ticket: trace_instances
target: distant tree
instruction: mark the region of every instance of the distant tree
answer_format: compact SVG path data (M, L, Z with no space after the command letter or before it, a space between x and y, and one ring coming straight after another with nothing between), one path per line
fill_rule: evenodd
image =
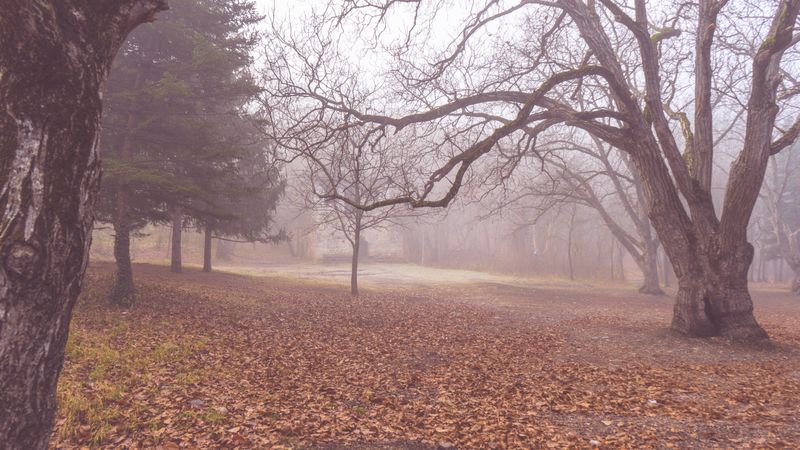
M239 147L239 158L229 163L229 175L220 179L209 191L209 201L202 203L193 213L193 220L204 235L203 272L212 271L212 240L217 239L221 241L275 243L288 238L283 230L273 231L273 217L277 204L285 189L285 182L280 175L271 151L264 147L273 145L258 141L261 134L250 125L235 129L235 138L230 141ZM252 143L236 142L245 136L252 138Z
M231 123L244 120L246 105L258 91L248 72L251 61L250 51L257 41L258 34L253 27L260 19L251 0L175 0L161 21L145 27L133 34L122 49L106 91L107 104L102 143L108 175L103 182L97 217L113 224L115 235L114 253L117 264L115 283L110 296L111 303L126 305L131 303L134 292L130 250L130 234L148 223L172 222L171 270L181 271L181 232L193 214L209 215L215 194L213 189L235 175L240 147L227 132Z
M153 20L156 13L167 8L163 0L112 0L101 2L77 0L3 0L0 15L0 212L0 334L0 446L17 449L46 449L56 409L56 385L62 366L72 308L78 295L86 266L99 179L99 158L97 146L101 109L100 90L106 79L113 59L129 32L141 24Z
M794 273L791 289L794 294L800 294L800 145L796 144L787 151L772 157L765 182L762 191L762 201L765 207L769 224L767 242L772 244L766 251L784 259Z
M647 214L642 184L637 171L629 157L597 139L587 138L582 142L573 135L568 139L555 139L540 146L541 169L545 174L520 181L522 185L520 192L512 193L512 200L523 199L534 203L540 209L547 209L563 203L578 203L596 211L603 223L634 261L643 274L643 283L638 292L653 295L664 295L659 285L658 268L658 252L659 242L652 229Z
M359 295L358 282L359 257L365 253L363 232L370 229L380 229L390 224L398 224L398 219L416 214L403 205L393 205L368 211L353 207L350 203L377 202L397 192L399 188L398 182L404 175L401 163L398 159L397 147L404 144L397 141L387 141L369 136L353 136L346 132L330 140L325 139L316 145L296 147L290 144L301 136L281 135L289 151L302 158L304 170L293 178L302 180L300 186L303 191L301 195L306 206L314 216L313 220L317 228L327 225L343 234L352 249L351 264L351 295ZM346 198L349 202L333 197L334 195Z

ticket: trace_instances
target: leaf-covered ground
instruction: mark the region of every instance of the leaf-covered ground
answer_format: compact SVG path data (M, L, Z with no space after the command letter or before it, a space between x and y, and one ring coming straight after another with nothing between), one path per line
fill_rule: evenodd
M757 315L776 343L764 348L740 348L719 340L691 340L672 335L666 328L670 318L671 299L642 297L622 288L524 287L496 284L455 285L432 288L368 291L355 300L341 287L285 279L190 271L175 276L162 267L137 265L138 302L131 310L114 309L104 303L112 278L110 265L92 266L74 317L59 393L60 411L52 447L175 448L481 448L790 448L800 442L800 300L778 292L756 293Z

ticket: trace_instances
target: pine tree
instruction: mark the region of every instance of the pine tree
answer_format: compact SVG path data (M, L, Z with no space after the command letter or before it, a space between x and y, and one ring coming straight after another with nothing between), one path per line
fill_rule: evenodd
M156 22L143 27L132 34L120 52L106 90L106 110L103 120L102 154L105 173L99 201L98 219L113 224L115 235L114 253L117 264L116 281L110 297L112 303L127 305L133 300L133 280L129 246L131 233L148 223L174 222L178 240L185 216L207 214L218 197L214 190L229 178L240 176L235 172L242 154L240 146L230 144L231 136L225 134L233 122L246 120L248 106L258 90L249 73L252 49L259 37L254 27L260 19L251 0L176 0L171 3L171 10ZM180 246L174 247L179 257Z

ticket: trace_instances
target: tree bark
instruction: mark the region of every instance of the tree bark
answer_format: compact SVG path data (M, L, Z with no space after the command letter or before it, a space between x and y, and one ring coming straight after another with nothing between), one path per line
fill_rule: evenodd
M753 304L748 290L747 281L748 268L753 258L753 246L744 241L728 246L715 245L716 250L696 251L692 259L681 263L690 269L678 275L678 291L674 308L672 327L676 330L689 335L701 337L722 335L736 340L747 341L766 338L766 334L755 320L753 313Z
M174 273L181 273L182 271L181 246L183 215L180 207L174 207L171 212L172 220L171 247L171 271Z
M355 297L359 295L358 284L358 268L361 233L361 214L359 211L356 216L355 225L354 239L352 244L353 250L351 265L351 295Z
M116 264L116 268L115 281L110 294L110 303L114 305L126 307L132 305L134 298L134 291L133 276L130 249L130 226L127 211L126 194L121 186L116 193L116 208L114 222L114 253Z
M103 2L60 0L5 0L0 18L0 256L0 443L7 449L45 449L51 432L56 404L56 385L62 366L72 309L80 290L82 277L86 267L93 223L93 211L99 180L97 140L101 109L100 92L115 54L128 32L167 6L163 0L123 0Z
M210 226L206 225L204 229L204 238L203 267L202 272L211 272L212 270L211 251L212 253L212 231Z

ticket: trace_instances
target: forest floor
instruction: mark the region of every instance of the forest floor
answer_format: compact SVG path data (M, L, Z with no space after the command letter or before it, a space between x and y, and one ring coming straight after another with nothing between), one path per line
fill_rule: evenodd
M740 347L719 339L687 339L667 331L672 303L669 297L644 297L625 287L495 279L413 284L413 288L370 282L356 300L340 284L308 278L200 272L192 268L175 275L162 266L136 265L137 303L130 309L111 308L105 303L112 279L112 266L93 263L74 314L64 370L59 385L59 418L51 445L56 448L91 447L370 449L501 448L792 448L800 441L800 299L776 290L754 291L757 317L772 338L772 345Z

